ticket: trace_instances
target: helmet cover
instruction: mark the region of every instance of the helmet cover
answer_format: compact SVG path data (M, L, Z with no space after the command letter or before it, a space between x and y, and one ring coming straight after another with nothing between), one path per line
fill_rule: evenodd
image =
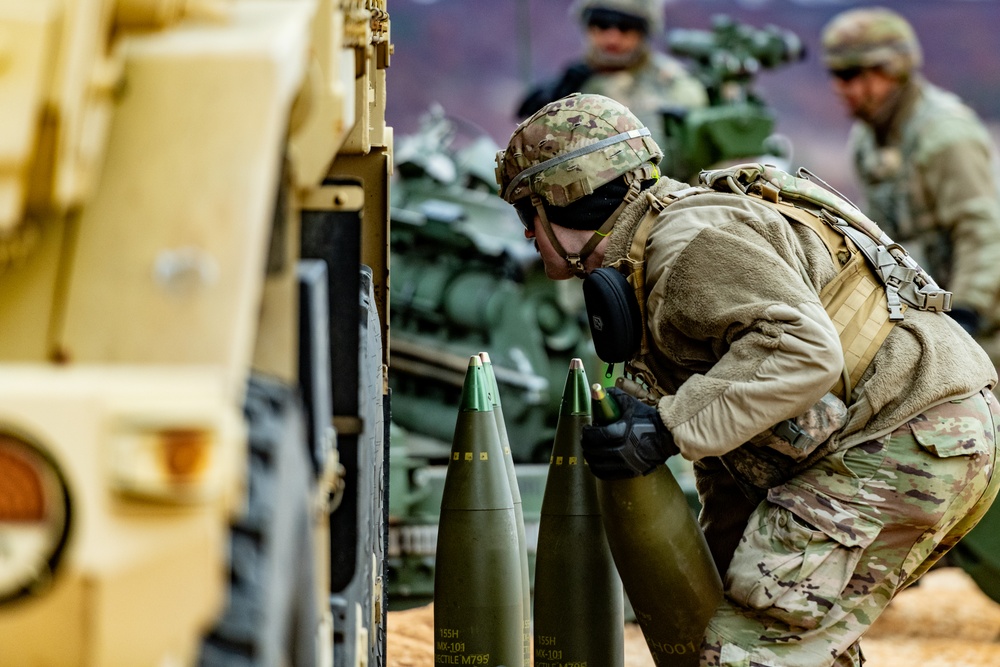
M663 153L649 135L649 130L623 105L602 95L574 93L543 107L516 128L505 150L497 153L497 179L502 197L511 204L534 194L550 205L562 207L592 193L597 188L648 163L657 164Z
M904 76L921 66L921 50L913 28L900 14L887 8L871 7L846 11L833 18L823 30L822 39L825 66L831 70L878 67L895 76Z
M584 26L589 11L597 9L609 10L630 16L638 18L646 24L647 28L646 32L647 36L658 36L664 31L664 12L665 0L577 0L570 10Z

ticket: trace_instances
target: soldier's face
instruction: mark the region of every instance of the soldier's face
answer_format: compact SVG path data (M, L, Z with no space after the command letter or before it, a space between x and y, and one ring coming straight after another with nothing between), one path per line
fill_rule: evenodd
M899 86L899 81L879 69L867 68L854 69L832 72L832 86L852 116L866 122L872 122L876 117L878 112L894 90Z
M543 230L537 215L533 229L525 229L524 233L526 238L534 241L534 245L544 265L546 276L553 280L565 280L576 277L570 268L565 258L553 245L548 235ZM551 225L552 230L560 244L568 252L579 252L595 233L591 230L578 230L570 229L556 225ZM590 255L584 259L584 265L588 272L600 267L607 239L605 237Z
M643 40L643 32L633 29L623 29L618 26L612 26L606 27L592 24L587 27L587 35L592 45L606 54L614 56L623 56L631 53L639 47Z

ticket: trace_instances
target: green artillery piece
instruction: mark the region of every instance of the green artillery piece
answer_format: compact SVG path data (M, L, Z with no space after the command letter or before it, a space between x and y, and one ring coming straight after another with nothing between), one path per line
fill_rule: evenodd
M692 60L692 72L707 87L709 106L694 110L668 109L663 111L664 131L669 145L663 146L665 157L662 166L664 173L680 180L691 181L700 170L726 161L768 155L788 159L789 147L773 134L776 118L753 89L753 82L760 72L805 59L805 49L800 39L792 32L771 25L761 29L739 23L723 14L714 17L712 31L673 29L667 34L668 48L673 54Z
M513 209L497 195L494 177L494 156L499 147L483 132L435 107L424 116L418 133L396 138L395 177L391 190L391 335L389 377L392 399L391 477L389 551L390 600L397 607L426 602L431 596L435 562L434 550L446 468L470 356L487 350L503 403L503 415L523 504L523 514L531 539L531 565L549 457L557 423L566 369L572 358L583 358L596 371L599 367L590 339L578 282L550 282Z
M504 400L504 412L515 462L546 462L553 437L566 365L574 357L596 360L591 349L578 285L559 285L546 278L535 249L527 242L514 210L497 195L492 165L497 146L484 134L458 148L460 124L437 107L424 117L418 134L399 138L396 156L397 178L391 190L392 332L390 383L393 393L393 421L407 431L448 443L455 427L454 405L458 402L469 356L487 350Z

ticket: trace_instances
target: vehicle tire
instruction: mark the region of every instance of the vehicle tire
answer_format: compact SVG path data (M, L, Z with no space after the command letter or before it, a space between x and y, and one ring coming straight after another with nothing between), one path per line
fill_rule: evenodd
M360 432L337 434L340 459L347 469L347 478L353 481L342 506L332 514L332 559L339 568L335 573L331 606L334 617L335 667L350 667L355 664L366 664L355 653L366 650L365 660L370 667L383 667L386 663L387 564L386 557L388 514L388 400L383 391L382 341L370 270L365 266L361 272L360 303L355 299L353 307L359 309L359 328L357 344L350 349L357 350L357 381L351 407L356 410ZM334 378L354 377L335 367ZM367 633L367 641L359 636L359 632Z
M316 664L315 636L318 624L313 539L310 516L311 473L307 458L301 402L295 389L273 379L255 374L249 381L244 411L249 427L248 495L246 507L232 527L229 565L230 587L226 607L217 625L204 639L199 664L203 667L275 667L279 665L310 667Z

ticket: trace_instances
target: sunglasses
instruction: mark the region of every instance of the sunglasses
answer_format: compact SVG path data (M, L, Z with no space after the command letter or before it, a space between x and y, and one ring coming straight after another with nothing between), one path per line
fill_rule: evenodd
M646 24L642 19L615 11L598 9L589 11L586 17L587 26L603 30L608 30L615 28L622 32L635 31L644 33L646 30Z
M536 213L536 209L530 202L530 200L515 203L514 207L521 222L527 231L534 233L534 224Z
M849 82L857 78L863 72L863 68L859 67L851 67L847 68L835 69L829 71L831 76L843 82Z
M643 26L641 22L625 20L618 21L602 19L593 19L588 23L588 27L592 27L604 31L616 29L622 32L636 31L637 32L643 32Z

